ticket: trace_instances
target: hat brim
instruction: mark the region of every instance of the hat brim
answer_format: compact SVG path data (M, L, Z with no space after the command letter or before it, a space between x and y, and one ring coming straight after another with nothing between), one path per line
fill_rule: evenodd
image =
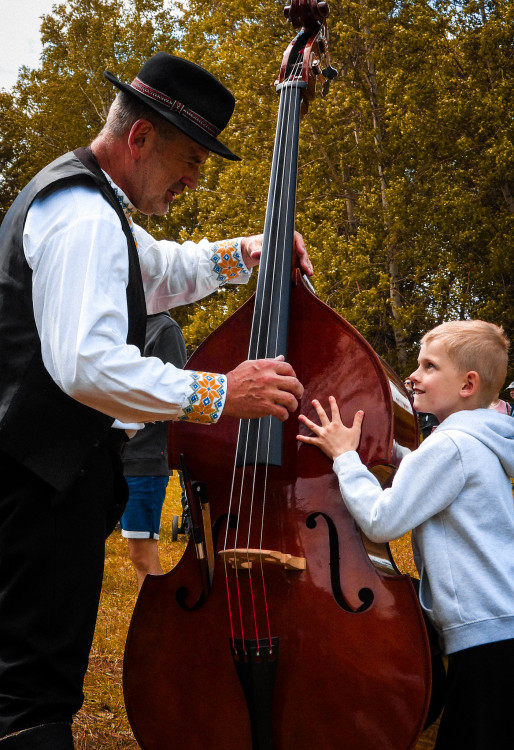
M232 152L226 145L207 133L190 121L181 116L177 113L171 111L162 105L131 86L120 81L109 71L104 71L104 77L121 90L130 95L136 98L155 111L197 143L211 151L227 159L240 162L241 158Z

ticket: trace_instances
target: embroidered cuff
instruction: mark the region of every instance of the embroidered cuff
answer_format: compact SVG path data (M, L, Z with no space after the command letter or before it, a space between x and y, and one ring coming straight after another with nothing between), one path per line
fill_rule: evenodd
M217 276L217 280L222 284L232 281L238 277L249 277L252 273L246 266L243 260L241 249L241 238L228 240L216 242L212 247L211 261Z
M225 401L227 380L225 375L198 371L188 371L191 379L190 394L186 396L187 401L182 408L183 415L179 419L203 423L215 423L221 414Z

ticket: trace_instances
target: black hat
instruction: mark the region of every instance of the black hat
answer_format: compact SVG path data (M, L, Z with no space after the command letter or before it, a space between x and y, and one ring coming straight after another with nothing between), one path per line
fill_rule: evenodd
M103 72L106 78L123 91L139 99L173 124L193 140L211 151L231 160L241 159L216 138L227 124L234 110L235 100L232 94L212 75L200 66L179 57L163 52L159 52L145 62L137 76L130 85L122 83L109 71Z

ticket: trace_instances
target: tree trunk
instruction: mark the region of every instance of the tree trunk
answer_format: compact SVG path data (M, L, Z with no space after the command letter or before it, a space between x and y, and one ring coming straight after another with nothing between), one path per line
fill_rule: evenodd
M514 199L510 190L509 183L505 183L501 186L501 190L507 207L510 212L514 214Z
M385 234L389 280L389 299L392 316L392 325L397 351L399 365L403 372L407 365L407 350L403 327L400 321L402 304L398 266L396 258L397 252L397 247L393 237L388 195L388 185L384 161L381 115L380 111L378 86L375 67L372 54L372 46L369 25L364 20L363 25L364 37L366 41L365 47L366 61L366 76L368 84L373 126L373 135L376 148L378 169ZM361 7L367 11L366 0L361 0Z

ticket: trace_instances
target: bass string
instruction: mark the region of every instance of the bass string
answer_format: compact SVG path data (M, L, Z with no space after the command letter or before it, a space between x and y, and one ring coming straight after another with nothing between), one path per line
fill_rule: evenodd
M257 320L254 315L252 327L252 335L247 359L251 359L254 355L253 350L259 351L264 326L263 321L263 315L265 306L261 304ZM241 436L244 420L241 420L239 427L236 452L234 458L232 485L229 506L229 511L231 510L233 500L235 484L236 466L238 450L243 441ZM265 288L267 283L268 274L271 273L271 283L273 289L273 283L276 276L275 269L276 257L272 259L273 266L268 259L265 265L261 264L261 272L264 271L264 278L262 286ZM249 430L246 430L246 436L244 440L243 471L247 463L248 453ZM257 438L260 438L260 432L261 420L258 420L257 428L258 430ZM239 532L237 523L236 528L236 539L234 547L236 549ZM225 551L227 548L228 528L227 526L225 537ZM266 328L269 332L269 319ZM273 209L275 206L275 201L273 201ZM238 522L239 520L239 510L238 512Z
M282 239L283 244L278 254L281 259L281 265L279 277L279 286L280 292L278 304L278 316L280 319L282 312L282 298L283 280L286 274L290 273L290 269L287 263L288 258L285 245L288 238L284 232ZM260 561L262 588L270 655L273 651L269 609L267 601L265 576L262 555ZM267 490L269 460L264 467L264 475L263 498L261 515L259 548L263 550L264 527L266 504L268 495ZM296 90L292 87L287 87L285 93L286 131L290 133L291 116L295 103ZM274 201L274 205L281 205L284 191L291 185L292 175L292 160L289 160L289 173L284 175L279 187L280 193L280 201ZM278 349L278 328L277 326L273 346L273 356L279 355ZM267 454L269 459L271 432L271 419L268 423L267 448ZM301 71L301 66L297 63L291 75L290 80L294 79ZM286 226L289 218L287 214L282 218ZM291 210L291 203L287 202L286 207L287 211Z
M282 299L283 279L291 270L287 264L288 258L285 245L288 239L284 232L282 239L282 246L275 255L275 265L277 257L281 259L281 267L279 273L279 295L277 317L282 317ZM290 133L291 127L292 114L295 105L296 89L290 86L285 89L284 95L285 101L285 131ZM284 193L292 183L292 160L289 159L289 173L284 175L278 186L279 199L275 198L273 202L274 207L282 205ZM267 484L269 461L266 460L261 520L259 549L263 549L264 522L267 496ZM268 356L275 357L283 352L278 352L278 325L275 334L275 340L270 347L269 336L270 325L268 325L266 333L267 338L267 346ZM301 76L302 65L300 56L290 74L287 82L292 82ZM267 453L269 459L271 432L271 419L268 422ZM282 218L283 225L287 225L289 217L287 213ZM291 210L291 203L286 203L286 212ZM264 578L263 564L261 559L262 578ZM275 272L272 279L276 280ZM282 138L283 144L286 139Z
M291 272L286 266L285 244L287 237L283 235L281 247L275 249L271 263L267 262L264 269L264 288L267 282L271 284L271 299L274 295L275 285L279 284L278 303L275 310L265 310L265 304L261 305L257 322L256 351L259 351L263 339L267 357L278 357L278 327L276 327L275 340L270 342L271 316L275 315L280 318L282 311L282 291L284 274ZM250 547L257 487L257 456L259 441L263 420L258 419L257 436L254 460L249 464L253 466L246 546L246 557L251 615L258 654L260 649L260 641L252 574L252 563ZM238 543L243 502L248 453L249 430L246 430L239 496L237 503L236 525L232 550L234 557L234 570L238 616L241 638L245 652L244 619L241 589L239 578L238 551ZM291 86L285 86L281 94L281 107L284 113L282 120L282 131L288 132L290 128L291 114L295 105L295 89ZM272 208L270 222L271 226L275 218L274 213L282 205L283 195L292 178L292 161L289 159L289 173L284 173L278 185L272 186L274 191L271 202ZM260 574L266 627L270 653L272 653L272 642L270 616L267 598L263 556L259 554ZM263 466L264 473L258 551L262 552L263 546L268 479L269 460ZM231 603L228 566L226 555L224 557L227 599L232 642L235 651L235 629ZM230 518L234 500L237 470L237 451L234 460L230 494L228 518ZM291 83L301 75L302 64L300 55L289 76L287 83ZM267 445L266 452L269 459L271 432L271 419L268 419L268 434L264 436ZM224 551L227 552L229 525L227 521L225 532ZM242 440L240 423L237 442L238 450ZM277 270L277 261L280 257L281 263ZM267 274L271 274L271 280L267 279ZM265 311L268 315L264 321ZM287 215L281 219L287 220Z

